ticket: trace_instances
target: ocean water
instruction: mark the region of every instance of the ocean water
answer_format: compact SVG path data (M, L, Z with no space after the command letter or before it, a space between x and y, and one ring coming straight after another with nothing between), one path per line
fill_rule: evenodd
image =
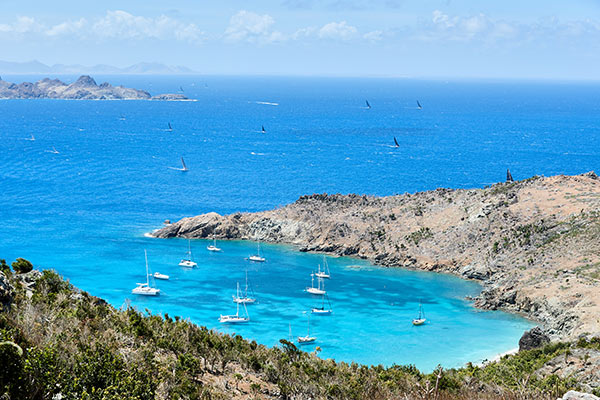
M23 256L42 268L53 268L79 287L119 307L128 301L139 308L176 315L225 332L235 332L271 346L289 335L290 325L294 336L307 334L307 310L320 302L303 292L322 255L300 253L288 246L263 244L267 264L251 264L243 259L255 250L254 242L220 242L223 254L208 253L205 240L191 242L199 269L188 271L176 266L186 250L187 241L147 239L143 234L162 225L162 221L212 211L224 213L270 209L293 201L301 195L322 192L385 195L446 187L460 188L479 187L503 180L508 167L517 180L537 174L575 174L597 169L600 161L600 93L598 84L499 82L442 82L390 79L365 79L119 76L95 78L160 93L178 91L180 86L195 102L0 100L0 257L11 260ZM429 371L439 364L450 367L488 358L517 346L518 337L533 323L508 313L479 311L463 298L479 292L479 285L446 275L375 267L364 261L347 258L328 258L333 278L326 285L334 314L310 318L311 331L317 338L321 357L371 364L412 364ZM239 280L243 284L246 270L259 304L248 306L251 322L242 326L222 326L217 320L220 314L236 313L231 297ZM172 275L169 282L158 281L160 298L138 298L129 292L144 276L144 252L147 248L151 270ZM430 323L421 327L411 326L421 300ZM167 168L179 165L182 156L191 171L184 173ZM40 78L1 76L9 81ZM401 147L392 147L395 136ZM34 134L36 141L23 140ZM417 98L424 108L416 109ZM363 107L367 99L373 108Z

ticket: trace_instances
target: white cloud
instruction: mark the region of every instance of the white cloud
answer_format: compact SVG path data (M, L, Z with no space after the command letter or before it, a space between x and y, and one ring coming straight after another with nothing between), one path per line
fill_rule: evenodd
M53 26L45 31L45 34L49 36L58 36L71 34L78 33L82 32L83 30L88 24L87 20L84 17L76 21L66 21L62 23Z
M383 31L379 30L374 30L376 31L367 32L367 33L363 35L363 38L367 40L372 42L376 42L382 40L383 36Z
M24 34L27 33L38 32L43 28L41 24L37 23L34 18L26 16L20 16L14 23L10 24L0 24L0 33Z
M171 39L193 41L200 41L205 34L194 24L184 23L180 21L164 15L153 18L137 16L121 10L114 11L107 11L106 15L98 20L92 25L91 29L96 37L115 39L143 39L147 38L164 39Z
M468 41L476 39L489 41L491 40L514 38L522 28L517 23L498 20L493 19L482 13L470 16L450 16L439 10L435 10L432 14L431 22L417 29L417 34L421 39L430 40Z
M244 10L242 10L231 17L229 25L225 31L224 36L227 41L235 42L246 41L256 43L269 43L286 40L286 38L282 33L271 29L275 21L269 14L261 15Z
M332 22L325 25L319 30L318 35L320 38L331 39L349 40L356 35L358 31L356 27L348 25L346 21L342 21L340 22Z

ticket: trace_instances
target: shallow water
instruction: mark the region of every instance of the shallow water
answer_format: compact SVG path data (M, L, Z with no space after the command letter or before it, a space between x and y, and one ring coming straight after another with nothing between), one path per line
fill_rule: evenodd
M254 243L222 242L223 254L208 254L203 241L192 243L200 268L188 272L175 266L185 252L185 241L146 239L143 234L161 225L162 221L210 211L224 212L264 210L294 201L298 196L315 192L351 192L384 195L440 187L480 187L503 179L508 166L518 180L535 174L580 173L597 168L600 160L599 97L597 85L443 82L384 80L182 77L112 77L111 82L147 89L154 93L178 90L180 84L197 102L0 101L0 203L0 256L11 260L22 255L39 266L55 268L76 285L119 306L128 298L138 307L188 317L195 322L227 331L234 331L217 323L218 314L236 312L231 297L246 268L260 303L248 307L252 323L234 328L236 332L270 345L287 336L290 322L295 336L306 334L306 316L301 312L316 304L302 291L322 256L300 253L286 246L263 245L269 263L252 266L242 259L253 251ZM373 364L412 363L429 370L438 363L451 367L489 357L517 346L519 335L531 324L515 316L473 309L463 297L478 293L478 285L445 275L377 268L359 260L329 259L333 277L327 284L334 315L310 318L323 357ZM133 298L129 291L144 275L143 248L147 249L152 270L173 275L170 282L157 282L163 292L159 298ZM417 328L409 324L422 300L430 324ZM184 174L166 167L178 166L183 155L191 171ZM362 106L366 97L374 108L367 110ZM414 108L417 96L425 109ZM401 148L392 148L394 135ZM23 140L34 133L36 141ZM60 154L46 152L55 147ZM266 135L257 132L265 125ZM256 102L276 102L276 106Z

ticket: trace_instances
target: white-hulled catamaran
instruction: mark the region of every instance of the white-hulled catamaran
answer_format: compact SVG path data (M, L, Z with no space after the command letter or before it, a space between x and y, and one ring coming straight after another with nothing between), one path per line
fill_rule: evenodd
M418 317L414 319L413 318L412 324L416 326L423 325L426 321L421 303L419 303L419 310Z
M242 293L240 289L239 282L237 284L237 288L236 295L233 296L233 301L236 303L252 304L256 302L256 300L254 297L250 297L248 293L249 286L248 283L248 279L247 270L246 272L246 283L244 292Z
M265 258L260 255L260 242L257 242L257 253L256 255L252 255L247 258L249 261L260 262L265 262L266 260Z
M191 243L190 239L188 239L188 248L187 257L182 259L179 264L179 266L186 268L193 268L197 267L197 263L192 260Z
M239 315L239 311L240 303L238 303L237 302L237 307L236 314L234 315L220 315L219 320L219 322L224 323L242 323L249 322L250 320L246 307L245 303L241 303L244 307L245 315L246 316L241 316Z
M206 247L208 251L216 252L220 252L222 250L216 246L216 237L213 233L213 244Z
M318 283L318 287L314 287L314 281L315 273L311 274L311 287L306 287L305 291L311 294L318 295L323 295L327 293L324 289L324 282L322 278L317 278Z
M149 296L155 296L159 294L160 290L149 285L149 273L148 266L147 253L145 249L146 275L146 283L137 283L137 287L132 290L132 294L142 295Z

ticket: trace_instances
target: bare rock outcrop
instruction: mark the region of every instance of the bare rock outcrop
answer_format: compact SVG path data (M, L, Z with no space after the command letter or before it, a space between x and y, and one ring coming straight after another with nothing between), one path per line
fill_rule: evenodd
M4 273L0 271L0 311L5 308L10 307L14 294L14 289L10 283L7 277Z
M519 351L528 350L541 347L550 342L550 338L544 333L540 327L537 327L525 332L522 336L519 341Z

